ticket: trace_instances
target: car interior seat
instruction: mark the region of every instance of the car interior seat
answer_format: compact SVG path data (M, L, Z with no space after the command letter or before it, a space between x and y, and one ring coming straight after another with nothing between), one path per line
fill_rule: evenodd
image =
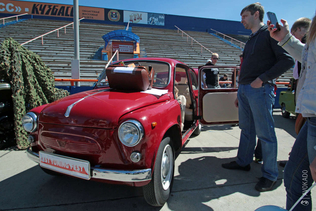
M180 73L179 75L178 73L176 76L176 85L175 85L179 91L179 96L184 96L186 100L185 107L185 120L188 121L192 121L193 119L193 115L192 102L190 94L189 87L187 83L187 78L185 77L181 77Z

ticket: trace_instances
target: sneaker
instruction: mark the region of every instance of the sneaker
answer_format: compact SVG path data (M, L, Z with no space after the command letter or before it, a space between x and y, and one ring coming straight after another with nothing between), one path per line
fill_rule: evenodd
M259 158L255 158L254 162L259 164L263 164L263 160Z
M273 187L276 182L277 181L272 181L266 178L262 177L258 180L260 181L256 184L255 189L260 192L268 191L273 189Z
M232 162L224 164L222 164L222 167L226 169L234 170L238 170L249 171L251 168L249 163L248 165L243 167L239 165L238 165L236 161L232 161Z

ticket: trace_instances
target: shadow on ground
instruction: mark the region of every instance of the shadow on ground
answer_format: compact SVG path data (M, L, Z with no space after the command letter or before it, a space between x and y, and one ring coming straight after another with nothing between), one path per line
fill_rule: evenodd
M155 208L148 205L145 201L142 195L142 189L133 187L118 185L114 185L83 180L65 176L52 176L48 175L41 170L39 166L36 166L0 182L0 190L8 190L0 199L0 210L77 210L104 210L105 206L109 209L115 207L116 210L159 210L162 208ZM234 160L230 158L223 159L212 156L203 156L193 159L188 159L177 166L179 175L175 176L172 194L166 206L172 210L212 210L212 208L203 203L228 195L238 192L259 198L260 193L255 190L254 187L258 180L257 178L261 177L260 164L251 164L252 169L248 172L240 171L233 171L221 168L221 164ZM231 150L227 148L221 148L212 149L210 148L205 151L213 151ZM197 149L187 148L188 152L198 151ZM276 187L281 184L281 176Z
M52 176L45 173L41 170L39 166L36 166L0 182L0 189L2 193L0 199L0 210L77 210L105 210L105 207L115 207L119 210L160 210L158 209L154 209L147 204L143 198L141 188L129 187L130 186L114 185L83 180L65 176ZM6 192L3 190L9 190Z
M212 156L204 156L193 159L189 159L178 166L179 175L175 177L173 192L174 196L180 193L181 197L172 196L168 203L168 207L172 210L184 210L181 208L185 207L185 210L212 210L212 208L204 205L203 203L236 193L240 193L255 197L259 197L261 193L253 189L261 176L261 164L253 163L251 165L251 169L249 172L243 171L222 169L221 164L233 161L235 159L229 158L225 158L223 159ZM279 177L274 188L275 189L282 184L283 174L283 168L279 167Z

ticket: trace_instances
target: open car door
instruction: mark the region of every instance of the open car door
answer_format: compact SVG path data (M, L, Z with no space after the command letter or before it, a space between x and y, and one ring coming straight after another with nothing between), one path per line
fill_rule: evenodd
M238 109L234 103L237 97L236 76L236 66L204 66L199 68L199 92L198 103L199 115L201 119L201 123L205 125L233 124L237 124L239 120L238 117ZM219 72L224 73L227 77L226 81L223 74L219 74Z

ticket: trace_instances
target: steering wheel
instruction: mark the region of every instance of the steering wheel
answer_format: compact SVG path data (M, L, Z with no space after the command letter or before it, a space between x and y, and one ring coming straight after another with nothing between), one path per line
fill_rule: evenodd
M164 80L160 78L156 78L155 81L155 83L153 84L166 84ZM157 83L157 82L158 82L159 83Z

